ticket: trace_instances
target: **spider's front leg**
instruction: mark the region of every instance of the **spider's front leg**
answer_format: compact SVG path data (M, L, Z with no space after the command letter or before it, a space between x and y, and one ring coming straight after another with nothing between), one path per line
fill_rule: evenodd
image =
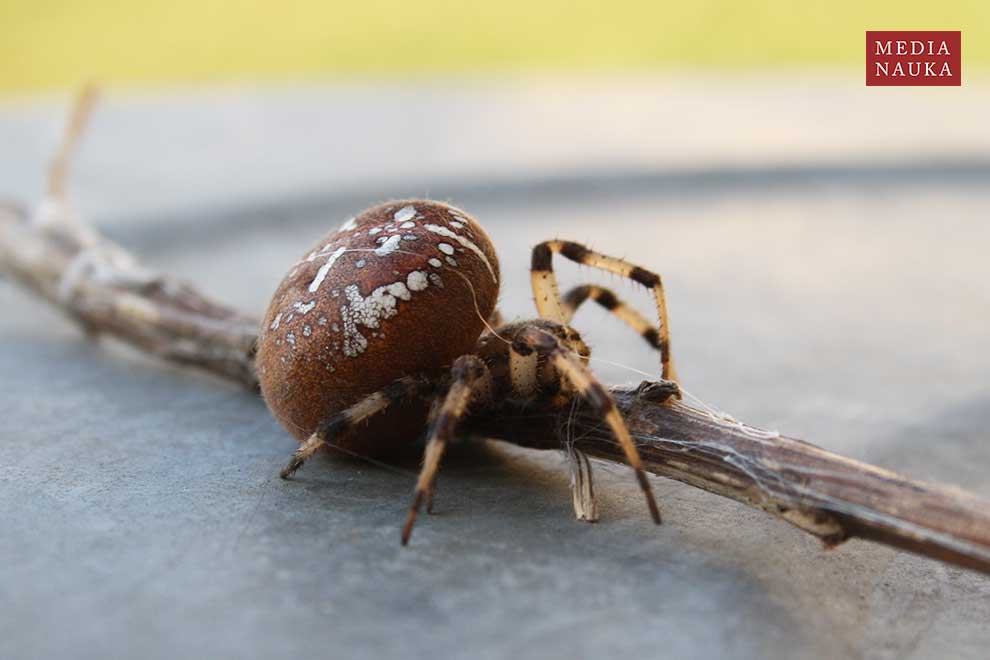
M491 375L485 362L476 356L470 354L459 357L453 364L451 370L451 383L443 402L437 411L430 426L422 467L415 490L412 504L402 532L401 541L404 546L408 543L419 511L425 498L431 506L435 479L444 450L453 437L457 426L466 415L469 405L474 399L488 396L492 391Z
M655 350L662 351L659 329L654 326L639 312L627 304L608 288L591 284L575 286L565 294L562 299L565 317L563 321L569 325L574 315L583 303L590 299L625 323L638 334Z
M620 444L630 465L635 472L639 485L645 496L650 513L655 523L661 524L660 511L652 492L652 488L644 469L641 458L629 431L611 395L585 366L575 352L561 345L557 338L538 328L530 327L520 332L512 343L511 350L513 355L518 354L525 357L535 352L544 356L548 364L556 368L562 378L566 378L583 400L595 409L609 427Z
M678 381L671 356L669 323L662 280L658 274L620 259L593 251L575 242L554 240L538 244L533 248L531 263L531 282L536 305L541 318L565 324L572 312L561 298L556 276L552 266L552 254L559 254L577 263L590 266L628 278L652 290L656 304L659 323L655 344L661 355L662 379ZM641 327L641 334L653 343L639 321L632 322Z

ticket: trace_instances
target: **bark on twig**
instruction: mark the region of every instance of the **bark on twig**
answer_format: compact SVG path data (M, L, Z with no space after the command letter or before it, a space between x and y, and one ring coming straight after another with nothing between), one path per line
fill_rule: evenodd
M50 198L33 217L13 206L0 207L0 269L21 284L80 322L88 332L115 336L144 351L168 360L206 370L250 388L257 387L253 358L257 329L257 321L200 294L189 285L147 270L121 248L103 238L73 218L68 209L56 199Z
M777 516L833 546L853 536L871 540L990 574L990 504L955 488L922 483L871 465L832 453L804 441L757 429L692 407L668 397L663 384L645 382L635 389L615 387L612 391L637 442L647 470L735 500ZM565 417L523 415L513 418L501 410L497 418L477 419L476 432L526 446L541 447L559 446L564 439L590 456L622 463L624 453L595 415L581 410L571 419L569 409Z
M755 429L672 400L668 383L645 383L635 390L620 388L612 390L636 440L648 470L766 511L833 545L851 537L861 537L990 574L990 504L955 489L912 481L897 474L831 453L806 442ZM62 177L91 97L85 95L77 107L65 145L53 165L47 201L32 215L15 206L0 206L0 270L76 320L92 335L108 334L161 358L201 369L251 389L258 388L253 362L258 323L248 316L204 296L190 286L147 270L131 255L77 220L64 202ZM506 411L472 420L470 431L529 447L558 448L567 445L599 459L625 463L622 450L596 417L581 412L561 418L554 414L530 411L513 415Z
M82 88L76 98L59 148L53 158L48 172L46 197L31 214L18 205L0 203L0 270L78 321L89 333L114 335L139 349L171 361L204 369L251 388L258 388L253 359L257 332L257 321L203 295L181 281L152 272L125 251L80 221L66 199L66 182L73 157L97 97L97 87L91 83Z

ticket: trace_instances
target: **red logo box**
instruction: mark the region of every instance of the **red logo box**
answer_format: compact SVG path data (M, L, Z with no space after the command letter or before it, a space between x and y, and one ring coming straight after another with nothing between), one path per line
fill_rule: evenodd
M866 86L961 86L961 31L866 31Z

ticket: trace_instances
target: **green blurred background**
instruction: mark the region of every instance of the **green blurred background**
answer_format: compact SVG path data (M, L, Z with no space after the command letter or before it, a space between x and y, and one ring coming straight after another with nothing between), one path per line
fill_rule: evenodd
M475 2L379 0L343 3L314 0L284 0L280 2L222 2L195 0L74 0L0 0L0 92L22 92L67 87L94 76L107 83L151 85L191 82L348 76L428 74L509 74L522 71L615 72L691 69L731 71L785 68L862 69L865 29L962 29L964 75L990 66L990 0L907 2L817 2L769 1L658 2L647 0L576 0Z

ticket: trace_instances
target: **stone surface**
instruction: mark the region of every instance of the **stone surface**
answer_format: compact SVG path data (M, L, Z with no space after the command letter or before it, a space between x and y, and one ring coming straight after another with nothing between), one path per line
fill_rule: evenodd
M533 314L526 271L529 246L550 236L568 237L656 268L665 275L678 368L689 391L745 420L920 478L952 483L990 498L986 329L990 297L990 144L986 130L990 94L978 84L953 91L865 90L859 81L827 79L808 87L774 81L690 83L674 80L481 86L237 90L109 99L88 136L72 189L93 221L153 263L259 315L289 262L327 229L377 200L428 194L466 207L485 224L501 253L504 283L501 305L510 317ZM597 468L602 522L588 526L573 521L563 456L496 445L459 448L441 473L437 516L423 519L409 548L397 544L416 466L387 467L323 456L287 483L275 476L295 444L255 397L203 376L160 365L109 342L92 343L60 315L0 281L0 657L383 657L562 658L611 656L752 657L980 658L990 642L990 578L855 540L829 553L805 535L756 511L674 482L655 479L666 525L652 527L630 473L618 465ZM35 200L62 106L51 100L0 105L0 195ZM575 320L596 350L598 372L609 381L635 381L656 369L655 358L618 324L590 305ZM648 295L615 279L561 263L561 282L604 281L647 310Z

